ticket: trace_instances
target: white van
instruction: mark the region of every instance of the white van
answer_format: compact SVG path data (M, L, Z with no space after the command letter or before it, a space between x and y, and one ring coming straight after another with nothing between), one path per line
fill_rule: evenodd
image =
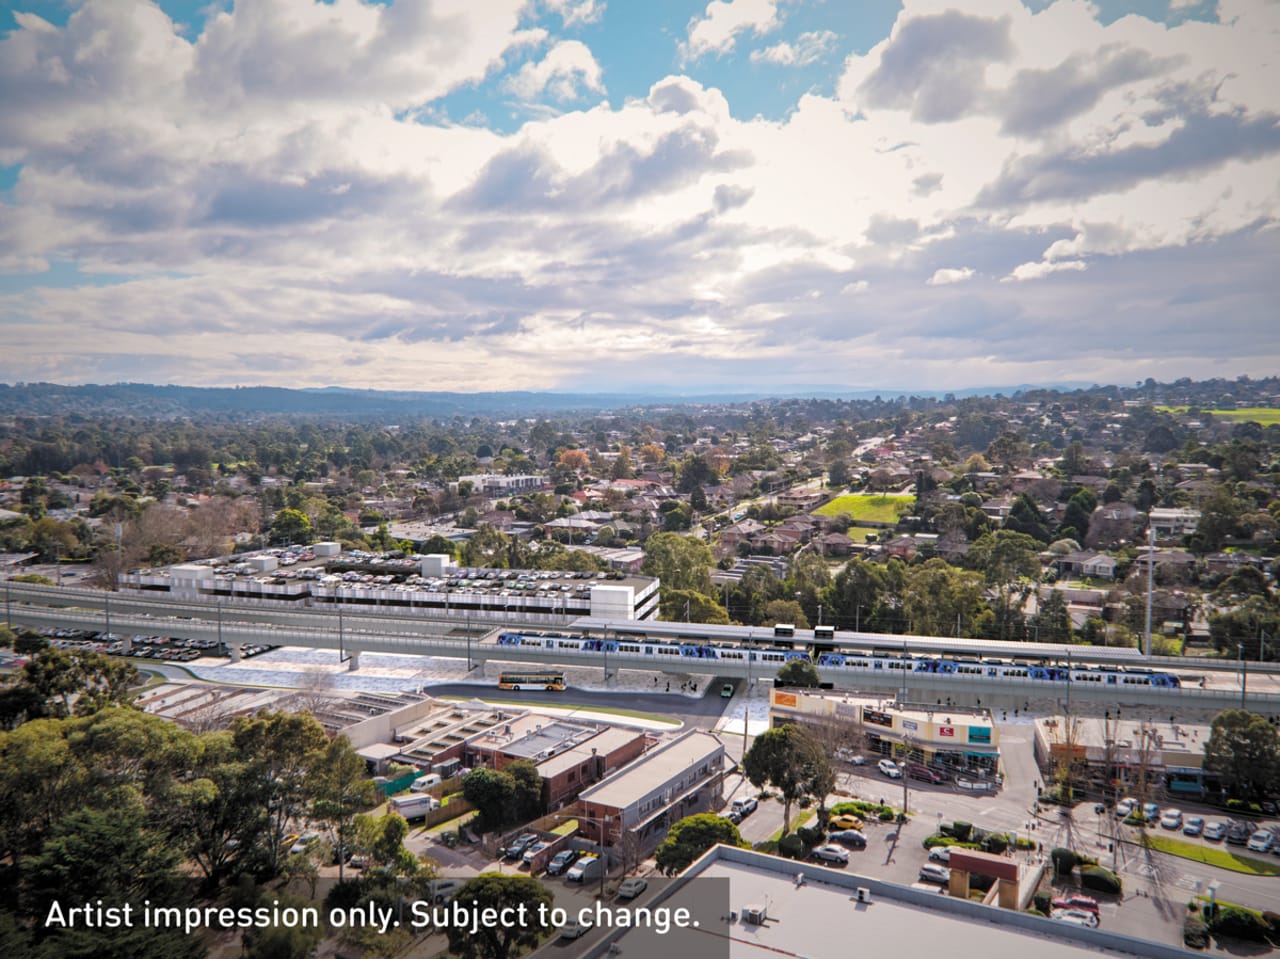
M394 796L390 801L390 811L397 813L407 820L424 817L430 812L440 807L441 801L429 795L414 795Z
M432 773L419 777L413 781L410 787L410 792L418 793L427 791L430 787L441 784L442 780L440 775Z
M586 855L579 859L566 873L566 879L571 882L587 882L600 877L604 867L604 862L596 855Z

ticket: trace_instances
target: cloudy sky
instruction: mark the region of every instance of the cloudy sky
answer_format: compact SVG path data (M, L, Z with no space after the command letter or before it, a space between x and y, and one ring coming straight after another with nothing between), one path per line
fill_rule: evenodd
M1280 6L1266 0L1025 0L650 0L333 0L161 0L6 0L0 21L0 380L501 390L680 390L927 389L1269 374L1280 370Z

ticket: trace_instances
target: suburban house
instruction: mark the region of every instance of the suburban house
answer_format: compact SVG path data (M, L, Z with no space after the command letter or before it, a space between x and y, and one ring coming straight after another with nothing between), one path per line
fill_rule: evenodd
M1158 538L1174 538L1195 533L1201 515L1199 510L1175 508L1152 508L1149 513L1149 522Z
M1057 559L1057 568L1060 576L1074 576L1105 579L1109 580L1114 579L1117 562L1115 558L1095 551L1074 551Z

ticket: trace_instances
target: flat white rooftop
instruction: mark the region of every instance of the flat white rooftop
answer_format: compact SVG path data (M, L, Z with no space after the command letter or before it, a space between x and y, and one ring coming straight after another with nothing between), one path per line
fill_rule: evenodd
M699 730L693 730L653 750L581 794L581 800L621 809L625 809L703 760L723 751L723 743L713 734Z
M696 863L660 904L673 908L685 906L706 916L707 886L697 886L704 880L727 880L730 892L729 910L738 914L737 921L706 921L698 928L673 929L665 935L644 926L628 931L616 940L621 956L717 959L777 959L781 956L809 959L846 959L851 956L898 957L954 956L987 959L1081 959L1093 955L1121 957L1186 955L1182 951L1129 939L1132 951L1116 940L1128 937L1107 936L1011 911L948 899L939 892L899 886L751 852L716 847L700 865ZM762 925L743 922L743 907L764 907L768 920ZM861 885L872 888L870 903L856 902L856 888ZM796 881L796 873L804 873L803 884Z

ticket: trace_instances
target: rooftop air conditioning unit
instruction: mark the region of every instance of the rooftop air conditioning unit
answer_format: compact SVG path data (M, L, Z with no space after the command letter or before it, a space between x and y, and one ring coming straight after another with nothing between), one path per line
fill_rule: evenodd
M758 925L763 925L767 918L766 907L762 906L744 906L741 913L742 920L745 924Z
M857 887L856 894L856 900L860 903L871 903L872 899L871 890L867 887Z

